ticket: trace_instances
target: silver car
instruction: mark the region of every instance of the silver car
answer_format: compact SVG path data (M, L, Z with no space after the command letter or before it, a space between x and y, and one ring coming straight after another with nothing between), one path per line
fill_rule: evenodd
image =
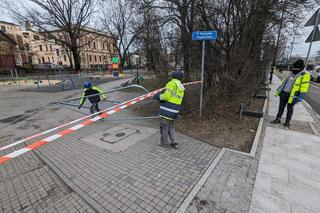
M311 80L315 81L320 83L320 66L316 66L311 72Z

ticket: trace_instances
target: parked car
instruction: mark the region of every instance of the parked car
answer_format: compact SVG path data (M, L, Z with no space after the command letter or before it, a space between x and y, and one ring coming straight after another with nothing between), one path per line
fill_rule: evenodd
M311 72L311 80L313 80L320 83L320 66L318 66L314 67L314 68Z
M52 63L46 62L45 63L37 64L33 65L34 69L57 69L60 67L57 65Z

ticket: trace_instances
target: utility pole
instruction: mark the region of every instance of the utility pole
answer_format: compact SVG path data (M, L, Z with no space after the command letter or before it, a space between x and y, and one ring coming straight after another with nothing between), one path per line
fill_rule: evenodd
M283 25L283 22L284 16L287 0L285 0L283 4L281 17L280 22L279 30L278 33L277 38L275 51L273 59L272 66L273 68L275 65L275 63L276 59L279 46L280 38Z
M293 48L295 40L295 38L296 34L294 32L293 37L293 41L291 42L291 46L289 55L288 56L288 61L287 59L288 63L289 63L292 56Z

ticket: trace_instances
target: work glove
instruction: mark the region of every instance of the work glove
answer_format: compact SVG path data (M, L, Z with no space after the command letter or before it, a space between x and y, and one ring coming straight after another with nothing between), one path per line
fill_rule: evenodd
M160 100L160 94L158 93L154 95L153 98L155 100L161 101Z

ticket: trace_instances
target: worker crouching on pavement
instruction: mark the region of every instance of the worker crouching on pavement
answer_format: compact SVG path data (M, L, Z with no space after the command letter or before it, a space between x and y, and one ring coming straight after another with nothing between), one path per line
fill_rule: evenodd
M105 98L107 97L103 94L103 90L95 86L92 86L90 82L85 82L84 85L84 89L81 97L80 104L78 108L80 109L84 103L86 99L86 96L90 96L91 97L88 97L89 100L91 104L90 109L91 114L95 113L94 112L94 111L98 112L100 111L99 107L100 97L100 95L103 100L107 99ZM95 96L91 96L89 95L93 95ZM93 94L98 94L96 95Z
M293 65L291 72L283 79L274 96L280 96L280 100L278 113L276 119L270 122L274 124L281 123L281 118L283 114L284 110L287 104L287 114L284 126L290 128L290 121L292 117L293 113L293 108L295 104L302 101L305 95L308 91L310 79L310 74L304 68L304 60L297 60Z
M160 109L159 113L160 117L160 131L161 137L160 141L159 146L165 147L168 143L168 137L170 137L171 143L170 145L174 148L177 148L178 143L176 142L174 125L180 111L185 89L181 82L184 76L184 73L180 71L173 71L172 74L172 80L167 83L163 94L157 94L152 97L160 102Z

